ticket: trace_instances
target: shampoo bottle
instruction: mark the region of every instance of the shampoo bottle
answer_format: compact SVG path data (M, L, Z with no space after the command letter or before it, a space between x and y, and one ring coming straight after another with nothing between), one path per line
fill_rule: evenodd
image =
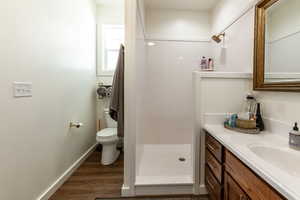
M201 60L201 64L200 65L202 71L203 69L203 71L207 70L208 66L207 59L203 56Z
M208 69L209 71L213 71L214 69L213 59L211 58L209 58L208 61Z

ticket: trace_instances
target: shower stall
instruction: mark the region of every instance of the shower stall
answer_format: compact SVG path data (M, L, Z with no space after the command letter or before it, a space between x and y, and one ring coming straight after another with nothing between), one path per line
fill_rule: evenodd
M144 66L139 68L138 83L139 88L138 93L137 138L136 183L141 184L151 183L154 184L169 184L174 183L189 184L193 184L193 176L192 169L193 163L192 159L193 151L193 129L194 125L193 112L194 114L193 102L192 72L197 69L197 59L202 55L208 56L209 50L209 43L198 42L168 41L146 40L146 62Z
M198 70L200 61L203 55L208 58L212 55L210 37L211 32L210 21L210 12L206 10L202 11L189 9L185 10L157 6L159 1L153 0L147 0L143 1L139 1L136 22L136 82L136 130L135 147L136 151L135 158L135 182L136 194L152 194L146 188L154 188L158 186L160 191L154 194L173 194L172 190L164 190L162 186L169 187L178 186L178 193L192 193L195 180L195 148L194 114L195 110L194 105L192 72Z

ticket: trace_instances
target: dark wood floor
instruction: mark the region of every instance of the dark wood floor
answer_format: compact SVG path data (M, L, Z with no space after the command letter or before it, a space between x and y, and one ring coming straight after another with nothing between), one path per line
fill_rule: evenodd
M121 197L121 189L123 182L124 156L125 155L121 154L117 162L110 166L104 166L100 165L101 153L96 151L91 154L91 155L74 173L63 185L60 189L58 189L54 195L49 200L95 200L95 198L104 198ZM180 197L179 196L175 197L168 197L170 198L163 197L141 198L137 198L136 200L177 200L207 200L206 196L184 196ZM129 200L135 198L124 199Z
M94 200L98 197L120 197L121 193L121 188L123 181L123 163L124 157L122 153L117 162L110 166L102 166L100 163L101 153L96 151L89 157L69 179L63 185L49 200Z

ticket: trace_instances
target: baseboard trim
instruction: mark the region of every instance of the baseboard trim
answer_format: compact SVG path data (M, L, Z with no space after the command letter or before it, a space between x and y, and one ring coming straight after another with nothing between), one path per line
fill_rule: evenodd
M85 152L82 156L65 171L50 187L36 199L39 200L48 200L62 185L75 171L75 170L79 168L84 161L93 153L97 146L97 143L96 143Z
M121 191L121 196L124 197L132 197L136 195L134 194L133 194L131 189L130 188L130 187L123 185Z
M187 184L181 185L177 184L179 185L136 185L135 188L135 192L136 196L148 196L155 195L192 195L193 193L193 184Z
M208 194L208 192L205 185L200 185L199 188L199 193L200 195L204 195Z

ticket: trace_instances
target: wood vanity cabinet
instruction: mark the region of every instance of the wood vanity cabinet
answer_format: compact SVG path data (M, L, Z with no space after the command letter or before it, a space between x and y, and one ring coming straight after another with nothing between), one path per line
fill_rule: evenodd
M206 131L205 151L206 155L205 162L205 173L206 171L205 180L206 186L211 200L284 200L284 198L276 191L244 164L212 136Z
M215 200L221 200L223 199L224 171L224 164L223 166L224 158L224 147L216 140L210 135L206 133L206 143L205 141L206 147L206 151L205 162L206 160L205 169L206 174L205 181L210 199Z

